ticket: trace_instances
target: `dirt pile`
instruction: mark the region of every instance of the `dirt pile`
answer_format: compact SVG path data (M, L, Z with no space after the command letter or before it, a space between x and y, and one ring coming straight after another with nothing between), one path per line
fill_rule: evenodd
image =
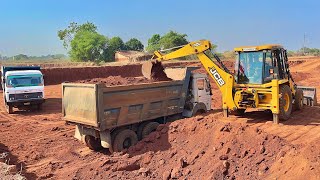
M20 165L20 169L18 169L18 165L12 165L11 159L12 157L14 162L15 158L7 152L4 145L0 143L0 176L2 180L23 180L26 178L21 175L22 171L22 166L23 166L22 162Z
M212 115L206 115L177 121L159 126L156 132L152 133L133 147L129 148L127 152L115 154L110 157L107 157L105 161L100 163L101 168L95 172L96 174L95 178L103 178L105 174L109 178L125 179L130 178L137 178L141 179L158 178L168 179L173 178L208 179L239 179L260 179L270 173L269 170L274 162L285 156L286 152L290 151L293 147L278 136L268 134L257 128L253 128L247 125L238 123L226 123L219 121Z
M44 76L45 85L50 85L59 84L66 81L73 82L81 80L99 78L103 78L111 76L132 77L136 77L143 76L141 69L142 64L128 64L130 65L112 66L89 67L84 67L62 68L55 68L41 69ZM163 67L182 66L191 65L197 62L192 61L190 62L188 61L180 61L182 62L165 63ZM164 81L171 80L166 77L166 75L164 74L158 76L161 77L153 80L158 81Z
M142 76L141 69L141 65L139 64L133 64L135 65L121 66L106 66L98 67L66 68L59 68L43 69L41 70L44 75L44 80L46 85L53 84L58 84L66 81L70 81L70 82L87 79L91 79L112 76L133 77L135 77Z
M78 83L98 84L104 84L107 86L112 86L127 85L138 84L147 83L151 83L156 81L149 80L143 77L128 77L114 76L110 76L106 78L97 78L84 80L76 81Z

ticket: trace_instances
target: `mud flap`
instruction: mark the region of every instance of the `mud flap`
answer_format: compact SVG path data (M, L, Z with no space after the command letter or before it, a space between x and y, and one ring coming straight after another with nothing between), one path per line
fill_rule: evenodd
M83 142L84 142L82 136L83 138L83 133L82 132L80 127L79 129L79 125L76 125L75 129L75 133L74 137L79 140Z
M311 106L317 105L317 101L316 88L314 87L301 86L297 86L297 88L302 90L303 92L304 99L303 101L304 105Z
M79 140L85 143L85 135L89 135L94 137L97 138L98 138L95 130L93 129L86 128L80 125L76 125L75 132L75 133L74 137Z
M105 148L108 148L111 153L113 151L111 139L111 135L109 130L104 130L106 131L101 131L100 134L101 146Z

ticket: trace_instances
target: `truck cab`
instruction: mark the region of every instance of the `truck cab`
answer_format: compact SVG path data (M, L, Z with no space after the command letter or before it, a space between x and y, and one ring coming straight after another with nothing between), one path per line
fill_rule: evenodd
M184 114L186 117L190 117L199 114L204 113L210 110L211 110L211 98L212 94L210 82L207 75L198 73L193 73L191 77L189 95L191 97L189 100L189 104L192 103L191 107L192 107L190 112L186 111L185 110Z
M2 86L4 99L4 103L6 107L6 109L9 114L13 113L13 108L20 108L18 109L35 107L40 110L44 101L44 84L43 75L40 70L40 67L2 67Z

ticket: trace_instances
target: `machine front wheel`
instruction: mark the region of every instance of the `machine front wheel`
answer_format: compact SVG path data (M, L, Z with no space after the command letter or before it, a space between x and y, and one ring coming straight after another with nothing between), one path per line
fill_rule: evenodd
M290 118L292 110L292 95L290 87L287 85L283 85L281 86L280 87L280 92L281 96L279 102L279 119L282 120L288 120Z

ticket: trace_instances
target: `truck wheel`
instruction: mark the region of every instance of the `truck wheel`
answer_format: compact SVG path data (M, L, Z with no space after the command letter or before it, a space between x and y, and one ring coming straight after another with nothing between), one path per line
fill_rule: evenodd
M304 99L303 95L303 91L301 89L297 89L295 95L294 109L297 110L301 110L303 107L303 97Z
M131 146L136 144L138 142L138 138L135 132L129 129L126 129L116 134L113 144L113 149L115 152L119 152L125 149L127 149Z
M279 103L279 119L282 120L288 120L290 118L292 110L292 95L290 87L287 85L283 85L281 86L280 87L280 91L281 97Z
M89 149L97 151L98 150L102 149L102 148L101 144L100 139L94 137L90 135L85 135L85 141L86 145L90 148Z
M6 110L8 114L12 114L13 112L13 107L9 105L6 105Z
M141 123L138 127L137 132L138 140L141 140L142 138L142 132L144 128L149 122L145 122Z
M37 106L37 110L40 111L42 110L42 104L38 104Z
M142 139L144 138L152 132L156 131L156 130L159 125L159 123L157 122L150 122L144 126L141 134L142 135Z
M192 115L193 116L199 115L206 112L206 107L204 103L198 103L194 106L193 110Z

